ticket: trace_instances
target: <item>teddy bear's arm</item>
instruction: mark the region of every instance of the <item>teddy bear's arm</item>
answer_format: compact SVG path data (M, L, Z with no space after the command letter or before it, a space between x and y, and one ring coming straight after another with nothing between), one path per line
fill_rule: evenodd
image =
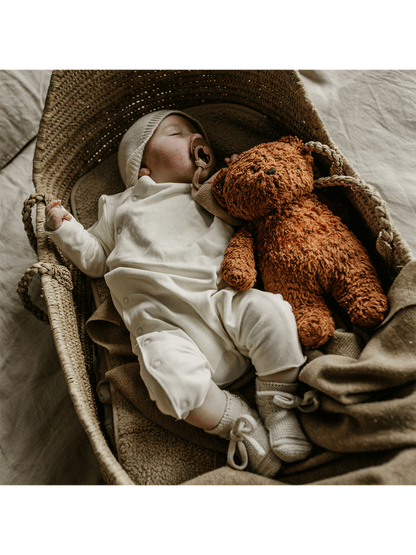
M231 240L224 254L224 258L221 267L222 276L226 283L236 290L247 290L253 287L256 281L256 277L257 273L256 268L254 252L254 241L251 233L247 228L243 228L237 232Z

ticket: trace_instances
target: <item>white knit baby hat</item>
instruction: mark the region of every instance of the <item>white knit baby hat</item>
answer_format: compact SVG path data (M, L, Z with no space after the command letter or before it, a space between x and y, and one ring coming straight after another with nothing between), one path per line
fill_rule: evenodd
M205 132L203 128L199 122L187 114L183 112L175 110L161 110L152 112L143 116L130 127L123 137L119 146L118 155L118 159L119 169L124 183L127 188L134 186L138 180L138 175L144 150L147 143L160 123L169 115L178 114L190 120L200 134L208 141Z

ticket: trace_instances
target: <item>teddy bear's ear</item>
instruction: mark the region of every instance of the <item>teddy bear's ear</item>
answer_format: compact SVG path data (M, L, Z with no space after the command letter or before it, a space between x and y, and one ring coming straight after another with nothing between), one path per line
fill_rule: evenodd
M297 148L298 152L307 159L311 166L313 165L313 158L310 152L305 147L305 146L304 142L299 139L298 137L294 136L285 136L280 139L280 142L282 142L290 144L296 148Z
M304 144L298 137L294 136L285 136L280 139L280 142L282 142L290 144L298 148L299 152L303 155L306 151L304 149L305 145Z
M218 173L215 178L212 185L212 193L214 197L220 205L224 208L226 208L226 204L225 199L223 195L223 190L226 176L227 172L227 168L222 168Z

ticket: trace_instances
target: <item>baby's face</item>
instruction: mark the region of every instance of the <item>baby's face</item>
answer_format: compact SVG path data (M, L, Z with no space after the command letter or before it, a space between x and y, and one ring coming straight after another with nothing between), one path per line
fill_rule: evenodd
M142 160L142 168L139 175L149 175L157 183L172 182L183 183L181 182L191 183L194 175L196 168L191 152L191 142L196 137L201 137L191 122L185 118L179 115L173 114L164 119L159 125L146 146L144 152ZM200 178L200 182L204 181L214 172L214 163L211 167L203 172ZM210 154L213 158L213 153L210 148Z

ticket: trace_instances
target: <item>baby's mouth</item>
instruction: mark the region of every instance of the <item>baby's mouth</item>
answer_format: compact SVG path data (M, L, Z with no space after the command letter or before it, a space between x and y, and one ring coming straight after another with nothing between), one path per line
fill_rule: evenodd
M213 158L210 153L210 148L208 143L202 138L197 137L193 140L191 144L191 155L196 165L204 168L205 169L209 168L212 164Z

